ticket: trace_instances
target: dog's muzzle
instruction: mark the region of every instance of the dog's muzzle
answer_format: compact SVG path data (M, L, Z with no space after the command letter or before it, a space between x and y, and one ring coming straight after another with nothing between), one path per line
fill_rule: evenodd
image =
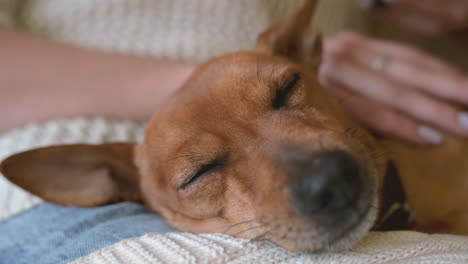
M291 188L293 204L300 213L307 216L314 216L323 215L332 216L340 214L346 208L355 207L363 187L362 173L359 164L351 155L344 151L336 150L317 153L309 156L311 157L300 162L302 163L292 176L292 184Z

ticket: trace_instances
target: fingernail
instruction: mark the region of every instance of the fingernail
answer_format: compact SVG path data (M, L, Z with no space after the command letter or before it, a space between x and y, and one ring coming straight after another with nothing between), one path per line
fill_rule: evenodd
M468 130L468 112L460 112L458 115L458 121L461 126L466 130Z
M425 126L420 126L418 129L418 134L422 137L427 141L432 144L437 145L441 144L443 140L443 136L436 130L432 128Z

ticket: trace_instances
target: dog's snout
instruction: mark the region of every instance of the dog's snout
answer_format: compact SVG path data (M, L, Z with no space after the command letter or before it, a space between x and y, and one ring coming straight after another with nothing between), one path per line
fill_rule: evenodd
M362 183L359 165L351 155L344 151L329 151L313 155L297 170L293 176L292 189L293 202L297 209L302 213L307 215L330 214L337 212L346 207L351 206L356 202L360 192Z

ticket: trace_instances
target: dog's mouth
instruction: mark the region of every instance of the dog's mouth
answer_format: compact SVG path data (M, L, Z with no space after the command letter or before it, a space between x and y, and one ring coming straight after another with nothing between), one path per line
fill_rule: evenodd
M313 160L309 160L300 166L296 164L295 168L301 168L297 171L289 170L291 179L288 183L287 194L290 198L288 203L282 208L276 207L262 211L266 214L270 213L270 217L260 217L257 224L262 228L252 227L254 231L250 237L255 239L268 240L286 249L297 252L319 252L342 251L350 248L363 237L373 226L378 214L378 188L376 175L369 175L377 172L365 169L349 152L341 151L327 151L316 155Z
M363 237L372 227L377 217L378 200L376 194L373 190L373 194L363 195L364 198L354 207L347 208L343 214L339 216L318 216L314 218L308 217L296 217L300 220L293 220L289 219L289 221L276 219L276 221L272 219L269 222L263 229L263 233L255 237L255 239L268 240L284 248L297 252L336 252L345 250L350 248ZM371 200L366 198L370 196L374 197Z
M321 249L315 251L320 251L333 252L342 251L350 248L363 238L367 232L371 229L374 224L378 214L378 199L376 194L374 197L372 200L367 200L367 205L365 205L363 210L357 210L356 213L357 216L355 220L350 222L347 227L343 228L341 232L336 235L334 239L332 239L326 243L324 245Z
M377 216L378 203L376 177L372 177L370 173L376 173L365 169L357 159L348 151L335 150L315 153L305 160L294 163L293 169L288 169L289 180L288 184L289 188L288 195L291 199L289 204L290 210L276 210L275 215L263 223L265 234L261 237L292 251L301 252L334 251L341 251L349 248L365 235L372 227Z

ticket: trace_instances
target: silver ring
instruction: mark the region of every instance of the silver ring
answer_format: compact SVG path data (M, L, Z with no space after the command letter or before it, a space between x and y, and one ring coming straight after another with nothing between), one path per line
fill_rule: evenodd
M372 64L372 68L376 71L380 72L384 72L388 66L390 62L391 58L390 55L386 54L383 54L375 59Z

